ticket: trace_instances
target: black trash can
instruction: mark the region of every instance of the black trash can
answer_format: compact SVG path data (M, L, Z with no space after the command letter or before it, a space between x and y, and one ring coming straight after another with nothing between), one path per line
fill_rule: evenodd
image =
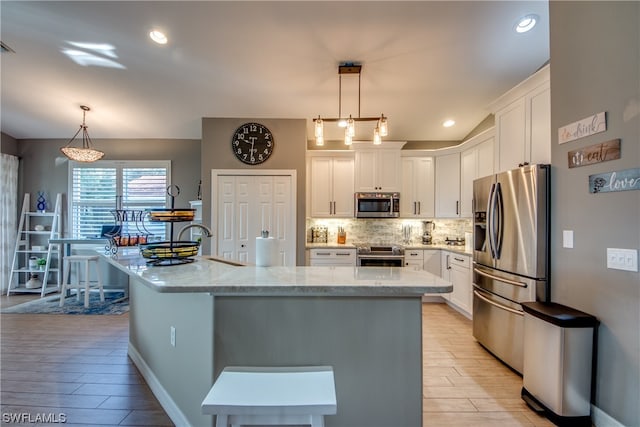
M590 410L593 366L595 351L595 335L599 321L594 316L556 303L524 302L522 306L524 311L524 357L522 398L535 410L542 412L558 426L591 426Z

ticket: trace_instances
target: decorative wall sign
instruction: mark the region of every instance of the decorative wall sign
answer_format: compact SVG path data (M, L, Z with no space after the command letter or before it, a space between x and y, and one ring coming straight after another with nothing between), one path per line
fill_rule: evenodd
M620 159L620 149L621 139L615 139L609 141L587 147L578 150L568 151L568 164L569 168L573 168L602 162L610 160Z
M591 193L612 192L635 190L640 190L640 168L633 168L624 170L599 174L591 175L589 177L589 190Z
M606 131L607 128L606 123L606 116L605 112L601 112L594 115L572 123L558 129L558 138L559 144L561 144L581 138L598 133Z

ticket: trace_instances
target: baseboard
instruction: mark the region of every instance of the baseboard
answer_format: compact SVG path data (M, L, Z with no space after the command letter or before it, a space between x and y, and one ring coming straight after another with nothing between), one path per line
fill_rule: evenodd
M591 405L591 412L592 422L594 426L599 427L626 427L622 424L608 414L600 409L594 405Z
M444 303L445 299L441 296L434 294L426 294L422 295L422 302L425 303Z
M173 423L177 426L191 426L187 418L175 403L169 394L161 384L150 368L135 348L129 342L128 347L128 354L131 359L146 381L149 387Z
M452 308L470 320L472 320L472 318L471 314L462 309L455 304L450 301L446 301L447 304Z

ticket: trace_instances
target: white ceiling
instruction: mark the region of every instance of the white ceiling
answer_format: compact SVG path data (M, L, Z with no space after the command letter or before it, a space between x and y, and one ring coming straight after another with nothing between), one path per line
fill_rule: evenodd
M308 118L308 137L313 139L312 118L319 116L338 116L338 65L343 62L362 63L361 116L376 116L383 112L389 119L390 133L386 140L460 140L489 114L487 105L543 65L549 58L548 2L544 1L464 1L284 2L151 1L103 2L99 1L41 2L1 1L1 40L16 52L1 54L1 130L16 138L71 138L82 120L81 103L92 107L86 118L91 138L201 138L201 117ZM111 44L115 49L115 59L91 50L80 49L117 62L122 68L80 66L61 53L71 42ZM357 95L353 78L343 77L343 113L357 115L355 107ZM530 33L518 34L512 31L518 17L531 13L540 15L540 23ZM168 35L169 43L163 46L153 43L147 35L152 28L160 28ZM458 123L452 128L442 128L442 122L451 117ZM362 130L355 139L369 138L369 131ZM326 129L327 138L332 139L331 129Z

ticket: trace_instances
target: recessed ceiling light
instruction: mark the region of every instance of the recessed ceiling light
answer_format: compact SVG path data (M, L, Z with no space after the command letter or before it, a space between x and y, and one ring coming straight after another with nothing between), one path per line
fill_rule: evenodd
M524 33L530 31L536 24L539 18L536 14L530 14L520 18L515 27L515 31L518 33Z
M444 121L442 125L445 127L452 127L455 123L455 121L451 119L447 119L449 120Z
M166 36L163 32L156 30L154 30L149 33L150 38L155 42L159 44L166 44L168 40Z

